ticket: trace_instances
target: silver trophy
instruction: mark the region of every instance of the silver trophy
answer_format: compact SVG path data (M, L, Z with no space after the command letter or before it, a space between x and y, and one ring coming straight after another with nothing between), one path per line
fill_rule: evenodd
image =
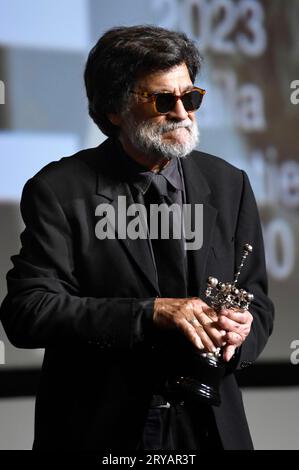
M237 282L243 266L248 255L248 254L252 252L252 246L249 244L244 244L243 255L238 270L235 275L233 283L227 282L219 282L217 278L209 276L207 283L207 286L205 294L209 301L210 306L218 313L220 312L221 308L234 308L240 310L248 310L250 303L254 300L254 295L243 289L237 287ZM221 350L219 347L215 353L207 353L207 354L218 357L221 355Z
M168 400L174 402L199 401L211 405L219 406L221 402L220 394L219 390L221 381L225 372L225 363L222 359L222 351L220 347L214 353L197 351L192 345L188 344L184 352L180 356L180 360L179 369L182 373L168 380L166 385ZM222 308L234 308L240 310L247 310L254 297L252 294L237 286L239 276L248 254L252 252L252 245L245 244L242 258L233 282L221 282L214 277L209 277L207 282L206 295L209 304L218 314Z
M206 296L210 300L210 304L216 312L219 312L221 308L234 308L247 310L254 297L253 294L249 293L243 289L239 289L236 285L243 266L248 255L248 254L252 252L252 246L245 243L244 247L242 259L239 267L234 279L233 283L229 283L219 282L217 278L213 277L208 277L207 287L205 292Z

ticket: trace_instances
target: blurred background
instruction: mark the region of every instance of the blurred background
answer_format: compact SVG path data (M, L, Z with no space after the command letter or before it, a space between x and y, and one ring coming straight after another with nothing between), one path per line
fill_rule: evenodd
M147 23L185 32L197 42L204 59L202 71L196 84L208 90L197 116L202 135L200 149L219 156L247 172L254 190L262 219L271 297L276 305L275 331L257 364L239 376L243 392L246 410L256 449L299 449L298 425L299 413L299 316L297 300L299 271L298 255L299 221L299 9L299 0L160 0L1 0L0 5L0 303L6 293L6 273L11 267L10 257L20 250L19 234L24 229L19 210L19 201L24 183L42 167L49 162L74 153L80 149L99 145L105 138L88 117L83 78L84 65L89 51L102 33L113 26ZM0 449L31 449L33 437L34 403L43 351L17 349L10 345L0 325Z

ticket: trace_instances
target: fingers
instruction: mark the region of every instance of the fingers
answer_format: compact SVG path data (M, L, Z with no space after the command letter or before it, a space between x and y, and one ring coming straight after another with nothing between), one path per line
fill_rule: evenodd
M227 345L228 351L232 351L233 347L235 348L240 346L244 342L250 331L253 318L249 311L245 311L241 312L234 309L222 309L219 316L218 323L219 326L227 331L225 338ZM225 357L229 357L232 352L227 352Z
M211 341L216 347L222 347L224 343L223 339L226 333L224 330L219 329L217 323L218 317L214 309L213 309L203 302L193 302L194 306L194 315L203 329L204 333L202 333L203 338L203 342L205 342L207 337L210 341L207 341L208 345ZM197 331L200 335L200 331Z
M205 330L205 328L202 324L198 323L200 324L196 327L195 328L196 333L201 340L202 343L204 347L204 349L210 352L215 352L217 348L217 342L215 346L215 344L213 340L208 334Z
M228 332L226 335L225 340L226 338L226 343L229 345L234 345L232 346L238 347L243 343L244 339L245 338L237 333L232 332Z
M226 333L224 330L220 329L217 323L218 318L214 310L209 308L209 311L205 310L206 313L203 312L199 313L196 310L195 313L196 317L209 337L217 347L223 347L223 338Z
M203 326L197 321L192 321L185 319L177 321L177 326L185 336L188 340L192 342L194 346L200 349L204 349L209 352L215 352L217 348L213 342L205 331Z
M154 306L154 322L157 327L162 328L178 328L193 345L200 349L204 349L209 352L213 352L219 347L223 346L224 342L225 331L221 331L217 323L217 315L214 310L198 298L180 299L156 298Z
M233 356L235 352L236 347L232 345L227 345L229 346L225 346L225 348L223 350L223 359L225 362L229 362Z
M217 345L217 347L223 347L226 341L226 331L224 330L220 330L214 322L212 322L208 324L203 325L206 332L213 342L213 343Z
M233 310L221 310L218 320L218 325L222 328L229 332L237 333L243 337L244 340L249 333L250 329L253 318L251 314L247 311L241 312Z
M201 309L205 314L207 316L213 321L216 322L218 318L218 315L213 308L212 308L206 304L202 304L204 305L201 305Z
M205 348L200 336L197 333L194 327L185 319L184 318L178 326L184 334L187 339L197 348L201 350Z
M241 333L245 329L246 325L241 325L241 324L227 318L227 317L220 315L218 321L218 323L219 327L229 332Z
M202 313L196 318L198 318L202 332L201 331L197 329L198 334L202 334L202 336L204 332L205 334L213 343L216 347L222 347L224 343L224 337L227 333L223 330L219 330L219 328L216 322L212 321L211 320L208 316L203 313Z
M240 324L246 324L250 323L251 324L253 320L253 318L249 311L245 310L244 311L240 311L232 309L221 309L220 314L220 316L224 316L227 318Z
M187 316L181 321L180 317L178 317L177 326L182 332L195 346L210 352L215 352L217 348L223 345L223 334L218 331L215 327L211 328L211 319L201 311L199 303L195 304L191 301L186 308L187 312Z

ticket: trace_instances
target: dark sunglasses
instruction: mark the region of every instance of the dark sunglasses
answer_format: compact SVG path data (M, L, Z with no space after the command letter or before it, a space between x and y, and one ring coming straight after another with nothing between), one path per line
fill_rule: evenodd
M175 95L169 92L141 92L131 91L131 93L141 96L145 98L149 98L151 102L153 102L155 112L159 114L166 114L174 109L176 103L180 98L186 111L190 112L195 111L199 108L202 102L203 97L206 92L206 90L196 87L195 87L179 95Z

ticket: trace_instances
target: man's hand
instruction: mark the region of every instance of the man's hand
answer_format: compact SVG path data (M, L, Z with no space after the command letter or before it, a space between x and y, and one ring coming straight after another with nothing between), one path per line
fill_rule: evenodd
M253 318L249 311L243 311L231 309L221 309L218 319L218 327L226 331L226 335L224 337L224 341L227 343L223 349L223 359L228 362L233 356L236 348L240 346L244 342L250 331Z
M221 309L219 316L215 311L199 298L189 298L185 299L171 298L156 298L154 308L154 315L153 320L157 327L164 328L178 328L192 344L196 347L213 353L219 347L223 347L223 358L227 363L233 357L236 348L240 346L244 342L250 331L253 318L249 311L240 311L233 309Z
M210 352L214 352L216 348L221 347L225 344L226 332L218 324L218 317L215 311L199 298L189 298L185 299L171 298L156 298L154 306L154 313L153 320L157 327L170 329L175 328L179 329L194 346L200 349L204 349Z

